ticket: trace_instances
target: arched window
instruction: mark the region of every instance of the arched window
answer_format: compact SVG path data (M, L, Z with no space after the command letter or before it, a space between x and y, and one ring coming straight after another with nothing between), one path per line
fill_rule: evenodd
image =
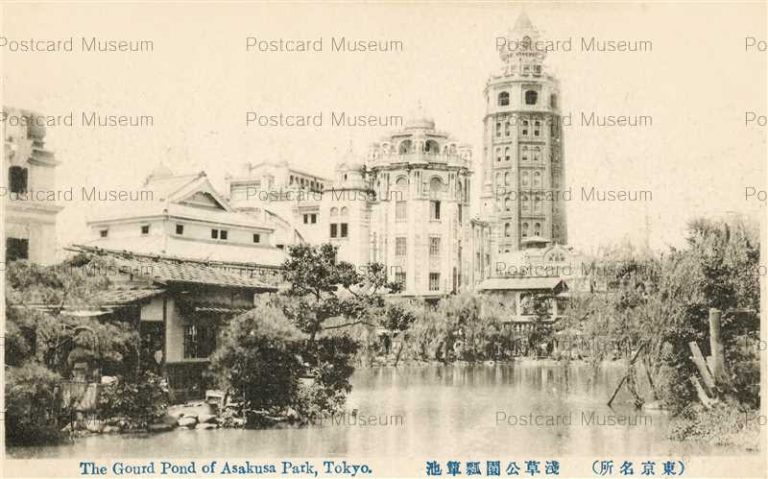
M508 147L506 147L504 153L505 161L510 161L510 148Z
M495 128L496 136L499 137L501 136L501 122L496 122Z
M496 161L499 162L501 161L501 150L500 148L496 148L495 152L496 156Z
M400 143L398 150L399 154L405 154L410 152L411 150L411 140L405 140Z
M528 156L528 147L526 146L522 146L521 149L521 161L528 161L529 157Z
M509 104L509 99L510 97L508 92L501 92L498 96L498 105L501 106L508 106Z
M340 215L343 217L349 216L348 215L349 212L347 207L342 207L340 211Z
M402 191L407 190L408 186L408 180L405 176L401 176L396 179L395 184L395 188Z
M526 238L528 235L528 228L529 226L527 222L523 222L521 226L521 233L523 238Z
M443 192L445 188L444 187L443 181L438 177L433 177L430 181L430 192L433 193L438 193Z
M509 186L511 185L511 181L510 174L509 172L505 172L504 175L504 182L505 186Z
M337 207L332 207L330 211L330 216L335 217L336 215L337 217L339 212Z
M536 187L541 187L541 174L539 171L535 171L537 172L534 172L533 181L533 186Z
M504 201L504 207L505 211L511 211L511 200L508 196Z
M541 160L541 151L540 147L536 146L538 147L534 147L533 152L533 156L532 160L537 162Z
M537 223L534 224L534 236L541 236L541 224L537 222Z
M504 228L504 236L507 237L507 238L511 236L511 227L510 223L505 223Z
M533 90L529 90L525 92L525 101L526 105L534 105L537 103L538 93Z
M505 123L504 135L508 137L511 133L510 129L510 125L511 125L509 120L508 119Z
M521 182L522 186L529 186L529 172L527 171L523 171L521 175Z
M496 185L499 186L502 184L502 174L501 172L497 172L496 175Z
M534 213L541 213L542 207L541 197L537 195L534 199Z
M437 141L433 140L428 140L425 145L425 151L429 153L433 153L435 154L440 153L440 147Z
M553 108L557 108L557 95L555 94L551 94L550 97L550 107Z

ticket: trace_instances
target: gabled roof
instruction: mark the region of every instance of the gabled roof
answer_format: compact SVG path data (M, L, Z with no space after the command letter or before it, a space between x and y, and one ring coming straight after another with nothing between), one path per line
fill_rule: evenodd
M215 190L204 172L189 175L165 176L150 175L141 189L149 198L145 201L131 201L117 209L111 205L89 216L87 224L113 222L121 222L163 216L207 222L230 226L240 226L248 228L260 228L271 231L272 230L250 215L236 212L222 196Z
M557 292L563 291L568 289L564 280L556 277L521 277L519 278L490 278L481 282L478 289L482 291L515 291L538 290L551 290Z

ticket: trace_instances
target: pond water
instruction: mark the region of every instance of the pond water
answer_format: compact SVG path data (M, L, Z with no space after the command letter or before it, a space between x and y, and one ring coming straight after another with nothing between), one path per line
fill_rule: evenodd
M108 435L79 438L73 444L51 447L15 449L8 451L11 457L79 458L206 457L324 457L334 456L379 457L493 456L519 454L559 456L572 455L671 455L728 454L725 450L668 440L668 416L658 411L636 411L627 393L620 393L612 410L605 405L622 374L622 364L605 364L596 369L585 363L560 364L547 361L524 361L510 364L448 365L406 365L358 370L353 377L353 391L348 400L348 413L308 427L264 430L182 430L152 435Z

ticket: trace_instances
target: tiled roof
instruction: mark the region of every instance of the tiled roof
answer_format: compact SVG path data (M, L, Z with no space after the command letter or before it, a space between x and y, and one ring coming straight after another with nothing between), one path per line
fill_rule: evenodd
M76 300L70 299L64 303L63 309L72 310L83 310L83 308L92 307L106 308L128 304L155 296L164 292L164 289L150 286L117 286L114 288L98 292L88 298L85 305L83 300ZM52 308L58 308L62 306L60 301L54 301L41 295L29 295L23 298L16 294L12 294L9 299L13 306L22 306L37 309L46 310Z
M478 289L483 290L511 290L515 291L534 290L554 290L557 288L563 288L567 289L567 287L562 279L555 277L523 277L521 278L490 278L481 282Z
M164 290L160 288L147 287L129 288L123 287L104 291L98 294L94 300L95 303L104 306L110 306L128 304L137 301L155 296L164 292Z
M75 246L74 249L86 253L102 255L114 261L120 270L133 275L163 284L177 283L244 288L259 290L277 291L277 288L252 278L247 273L240 274L220 268L200 260L188 260L146 255L141 255L128 252L121 252L102 250L90 247Z

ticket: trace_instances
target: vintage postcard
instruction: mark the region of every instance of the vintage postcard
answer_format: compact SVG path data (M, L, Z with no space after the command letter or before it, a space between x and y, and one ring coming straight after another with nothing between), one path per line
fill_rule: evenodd
M493 478L766 478L766 290L768 7L765 2L182 2L4 2L0 5L0 127L4 142L0 189L3 259L2 477L15 478Z

